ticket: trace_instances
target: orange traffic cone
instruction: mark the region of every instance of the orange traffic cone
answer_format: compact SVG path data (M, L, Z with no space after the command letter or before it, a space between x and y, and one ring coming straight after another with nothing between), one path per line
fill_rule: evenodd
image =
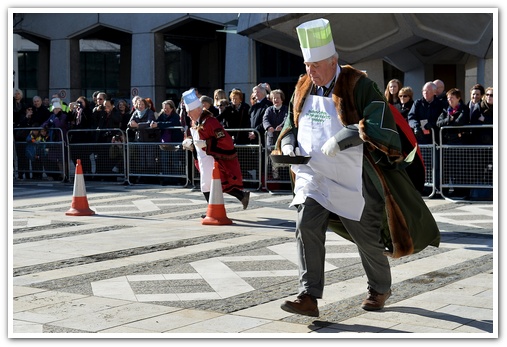
M223 196L220 174L218 164L215 160L212 175L212 179L209 202L207 211L206 216L202 221L202 225L226 225L234 223L226 215Z
M74 186L72 202L71 207L66 213L66 215L83 216L88 216L93 215L96 213L89 208L88 202L87 200L83 174L81 164L81 160L77 159L74 182Z

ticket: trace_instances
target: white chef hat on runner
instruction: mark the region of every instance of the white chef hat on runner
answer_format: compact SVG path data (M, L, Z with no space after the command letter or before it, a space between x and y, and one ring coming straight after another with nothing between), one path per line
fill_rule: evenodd
M200 100L197 96L195 92L195 89L192 89L185 91L182 95L187 112L193 110L197 108L202 108L202 104Z
M317 62L329 58L335 54L336 50L333 39L330 24L328 20L321 18L315 20L309 21L299 25L296 29L304 59L305 62Z

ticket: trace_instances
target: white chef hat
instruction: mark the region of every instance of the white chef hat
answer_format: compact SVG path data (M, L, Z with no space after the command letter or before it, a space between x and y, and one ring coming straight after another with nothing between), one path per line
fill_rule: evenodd
M192 89L185 91L182 95L187 112L193 110L197 108L202 108L202 104L200 100L197 96L195 92L195 89Z
M305 62L317 62L329 58L335 54L336 50L333 39L330 24L328 20L320 18L315 20L309 21L299 25L296 29L304 59Z

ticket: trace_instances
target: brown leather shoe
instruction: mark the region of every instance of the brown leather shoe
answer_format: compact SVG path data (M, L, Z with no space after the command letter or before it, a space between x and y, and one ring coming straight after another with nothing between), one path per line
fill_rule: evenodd
M364 310L371 311L375 311L383 309L384 305L386 301L391 295L391 290L390 290L386 293L382 294L377 292L372 288L368 287L368 293L366 299L362 302L362 306L361 306Z
M315 317L319 317L319 312L317 304L317 299L312 296L308 294L299 295L295 301L286 301L281 305L281 309L288 312L303 315Z

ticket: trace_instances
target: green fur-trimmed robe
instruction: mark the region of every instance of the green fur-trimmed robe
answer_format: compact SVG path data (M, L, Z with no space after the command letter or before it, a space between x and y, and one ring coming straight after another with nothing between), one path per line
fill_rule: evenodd
M397 258L421 251L429 245L439 247L440 232L432 215L421 196L412 183L405 170L409 160L403 156L400 139L394 118L387 102L375 83L362 72L350 66L342 66L340 73L334 87L332 96L340 120L343 125L359 124L360 137L365 141L363 167L385 200L385 212L383 216L382 240L386 248L386 255ZM298 121L307 95L311 92L313 85L308 75L302 75L297 84L289 106L289 113L273 152L280 154L282 145L290 138L293 146L297 146ZM347 239L353 241L336 215L329 222L328 228Z

